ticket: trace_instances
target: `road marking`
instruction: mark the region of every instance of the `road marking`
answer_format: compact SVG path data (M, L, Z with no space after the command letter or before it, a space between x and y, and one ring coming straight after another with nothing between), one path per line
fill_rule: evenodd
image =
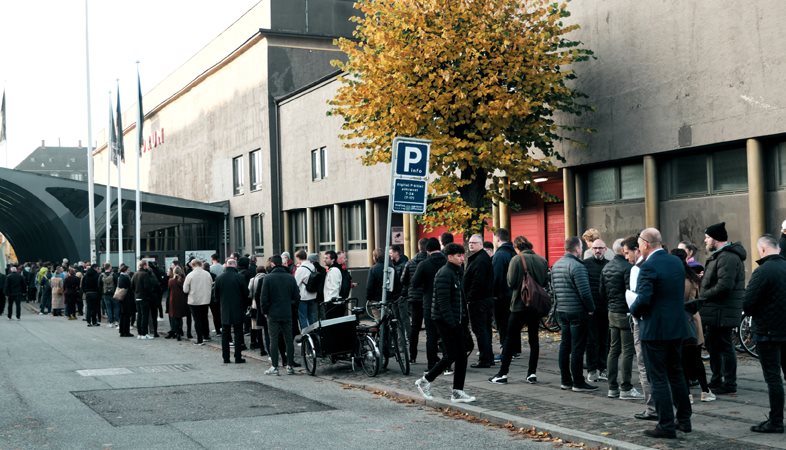
M176 372L183 372L193 370L193 366L186 364L164 364L166 365L143 366L127 368L114 368L92 369L85 369L76 371L79 375L87 377L92 376L110 376L117 375L142 374Z

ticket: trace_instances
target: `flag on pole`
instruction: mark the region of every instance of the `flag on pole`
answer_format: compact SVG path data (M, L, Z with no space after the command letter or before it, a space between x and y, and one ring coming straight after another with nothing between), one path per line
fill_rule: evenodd
M7 140L6 133L6 108L5 95L5 91L3 91L2 102L0 109L0 143Z
M117 129L116 138L116 144L117 148L116 153L116 165L120 162L124 162L124 135L122 123L122 114L120 100L119 87L119 83L118 81L117 92L117 101L116 105L117 111L116 115L117 115L116 125Z
M117 157L118 153L116 131L114 118L114 114L110 96L109 105L109 115L108 134L107 147L110 152L109 154L111 159L116 166L117 164Z
M141 83L140 79L138 65L137 68L138 90L138 100L137 123L136 127L137 129L137 146L138 154L141 155L144 143L143 132L143 123L144 119L142 99Z

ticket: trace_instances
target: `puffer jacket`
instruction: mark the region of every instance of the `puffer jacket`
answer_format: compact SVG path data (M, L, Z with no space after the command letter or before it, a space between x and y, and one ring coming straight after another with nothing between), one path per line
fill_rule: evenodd
M408 261L401 276L402 289L402 296L408 299L409 302L422 302L423 294L421 288L416 288L412 286L412 281L418 265L427 258L428 254L425 252L418 252L412 260Z
M587 269L590 289L597 310L607 310L607 299L603 296L600 295L600 287L601 273L604 267L608 264L609 260L605 259L606 258L597 259L593 256L583 259L584 264Z
M485 250L482 249L467 257L467 264L463 280L466 291L465 296L468 302L474 302L492 298L493 294L493 284L491 281L493 277L492 263L491 258Z
M412 280L412 287L422 290L422 299L424 311L424 318L431 319L432 301L434 282L435 276L439 269L447 263L447 258L442 252L438 251L431 254L426 260L419 264Z
M744 294L743 306L746 313L752 316L752 331L755 335L766 336L774 338L786 338L786 285L786 259L780 255L771 255L757 261L759 266L752 275Z
M715 251L708 259L705 266L705 272L702 279L699 299L702 305L700 311L703 325L719 327L734 327L739 325L742 308L742 303L745 292L745 273L744 262L747 256L746 250L740 243L736 242L727 245Z
M451 263L447 263L441 267L434 278L433 297L433 303L431 313L432 320L441 321L452 327L458 326L467 322L467 313L463 287L462 268Z
M626 290L629 285L630 273L632 266L622 255L617 255L607 264L603 268L600 279L599 296L606 299L609 312L623 314L627 314L629 311L625 297Z
M582 313L594 312L595 306L590 289L586 267L580 259L572 254L566 253L561 259L556 262L552 268L552 284L557 304L557 311L563 313Z

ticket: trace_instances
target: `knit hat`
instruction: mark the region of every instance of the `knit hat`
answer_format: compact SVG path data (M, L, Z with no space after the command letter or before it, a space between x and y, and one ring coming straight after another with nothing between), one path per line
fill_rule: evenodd
M319 261L319 255L316 253L312 253L308 254L308 260L313 263L318 263Z
M721 242L725 242L728 241L728 236L727 232L725 228L725 222L722 222L718 224L711 225L704 230L705 234L714 239Z

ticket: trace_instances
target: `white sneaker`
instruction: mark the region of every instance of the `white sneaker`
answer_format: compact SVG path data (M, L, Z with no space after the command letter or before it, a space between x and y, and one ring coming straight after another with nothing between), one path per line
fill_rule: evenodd
M276 367L271 367L265 371L264 374L267 375L274 375L278 376L279 374L278 368Z
M644 399L644 395L639 392L636 388L631 388L631 390L629 391L622 391L620 392L620 396L619 398L623 400L639 400Z
M603 381L608 381L608 375L606 371L604 370L600 370L602 371L598 371L598 380Z
M536 374L531 374L527 376L526 381L531 384L537 384L537 378Z
M710 391L708 392L702 392L700 401L703 402L709 402L717 400L715 394Z
M456 403L467 403L475 401L477 399L473 396L469 395L462 390L458 390L454 389L451 396L451 402Z
M153 335L149 334L144 336L144 339L148 340L152 340L156 338Z
M424 398L430 400L434 398L430 390L431 383L426 380L425 377L422 377L416 380L415 384L419 391L423 396Z
M610 389L609 391L608 389L607 397L610 398L619 398L620 396L620 391L618 390L614 390Z
M599 379L599 375L597 370L592 370L594 371L588 371L587 377L587 381L590 382L597 382Z

